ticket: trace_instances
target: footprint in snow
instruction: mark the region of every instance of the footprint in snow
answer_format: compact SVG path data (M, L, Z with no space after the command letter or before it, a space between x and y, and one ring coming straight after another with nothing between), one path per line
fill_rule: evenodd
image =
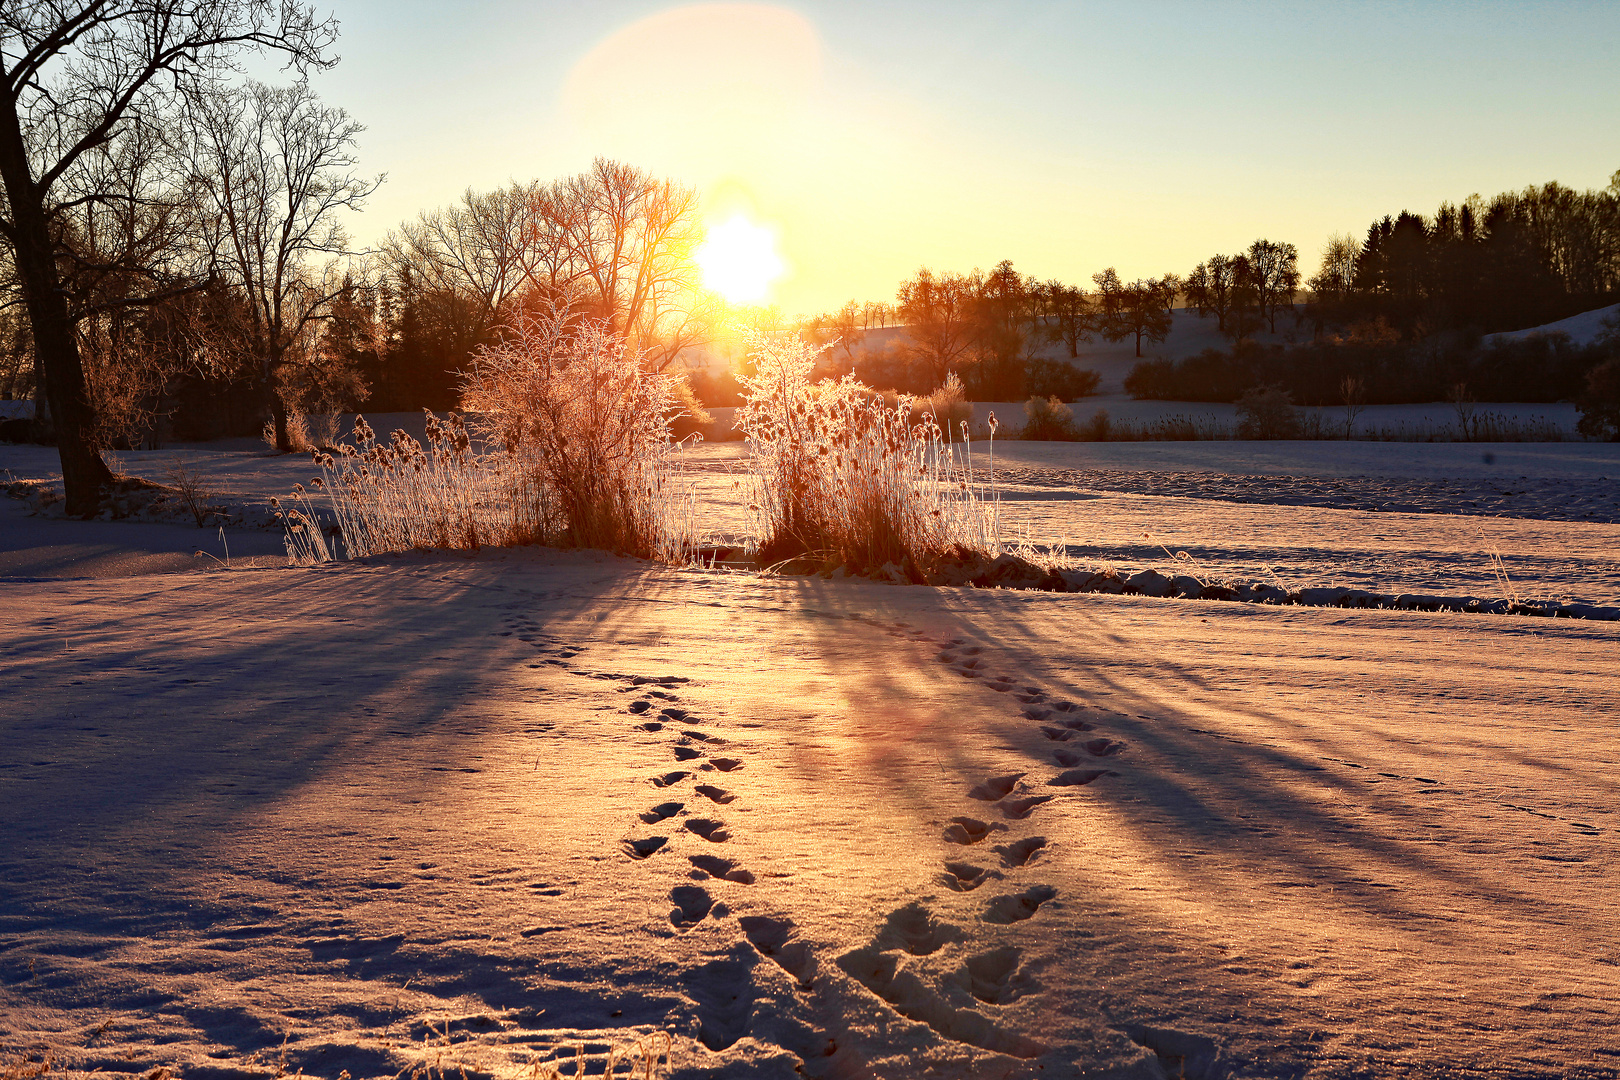
M994 846L991 850L1000 855L1003 867L1015 869L1028 865L1047 845L1047 839L1041 835L1023 839L1009 845Z
M668 837L654 836L639 840L625 840L622 844L623 849L627 855L636 860L644 860L663 848L668 843Z
M1104 776L1116 776L1120 774L1108 770L1075 768L1070 769L1047 781L1048 786L1060 787L1065 786L1085 786Z
M971 892L989 880L1003 878L999 872L961 862L945 862L946 873L940 875L939 882L947 888L957 892Z
M1005 925L1030 919L1041 906L1056 896L1056 890L1047 885L1038 885L1017 894L1003 895L993 898L981 918L984 922Z
M714 819L699 818L686 820L684 827L695 834L712 843L724 843L730 839L730 834L723 822Z
M954 980L975 998L990 1005L1004 1005L1028 995L1041 992L1041 985L1025 972L1019 972L1020 950L1012 946L1006 946L967 958L955 974Z
M926 908L914 902L891 913L874 939L874 946L881 951L900 949L914 956L929 956L951 942L963 940L964 935L960 928L940 921Z
M677 886L671 890L670 899L676 906L669 914L670 922L679 930L685 930L695 925L708 915L715 905L707 890L697 886Z
M1056 797L1051 795L1039 795L1007 800L998 804L1003 816L1011 820L1023 820L1029 817L1036 807Z
M738 920L748 940L761 955L772 960L806 989L811 988L817 964L816 958L806 943L793 939L797 926L790 920L759 916L747 916Z
M735 800L736 796L721 788L711 785L696 785L694 790L717 804L727 804Z
M700 751L692 747L680 746L674 747L674 757L679 761L688 761L702 756Z
M651 783L657 787L667 787L679 782L692 774L687 771L673 771L651 779Z
M964 846L969 846L981 842L995 831L1007 831L1007 826L1000 823L988 823L969 817L958 816L951 819L952 824L944 830L944 840Z
M967 797L988 802L995 802L1009 795L1024 774L1018 773L989 778L969 791Z
M727 758L714 758L703 766L705 770L712 768L727 773L740 769L743 765L742 760Z
M653 807L639 815L640 820L648 824L655 824L680 812L683 808L683 804L679 802L665 802Z
M710 855L689 856L689 860L697 871L715 878L750 885L755 883L755 877L751 872L740 868L735 861Z

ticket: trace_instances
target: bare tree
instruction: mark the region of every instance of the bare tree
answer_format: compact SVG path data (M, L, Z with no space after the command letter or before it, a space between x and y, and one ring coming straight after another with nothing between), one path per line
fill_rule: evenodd
M336 20L318 20L308 6L287 0L40 0L0 5L0 178L6 197L0 235L13 249L24 301L55 424L69 514L93 514L112 476L94 445L95 420L60 267L74 250L73 236L62 227L65 214L86 202L125 199L123 192L73 185L73 176L84 174L92 154L111 162L132 139L152 138L174 121L186 96L206 94L244 51L277 51L297 65L329 65L325 52L336 36Z
M1181 286L1187 303L1202 316L1213 314L1217 317L1218 329L1224 333L1227 329L1227 318L1233 307L1238 266L1234 258L1222 255L1216 255L1197 266Z
M902 283L897 294L898 316L910 329L912 355L927 367L936 385L942 385L946 377L967 358L974 341L977 302L982 282L980 274L935 273L923 267L916 276Z
M666 370L684 349L709 339L719 314L713 297L700 288L693 253L701 237L696 192L629 165L599 158L589 172L551 183L531 182L480 195L469 190L457 206L427 213L391 235L384 249L393 276L410 295L437 296L440 306L453 306L471 319L467 334L473 342L516 322L520 315L562 302L577 314L601 320L654 370Z
M1106 296L1102 331L1106 340L1117 341L1134 338L1136 357L1142 357L1142 341L1161 342L1167 337L1172 325L1170 306L1175 294L1174 279L1140 279L1128 284L1119 283L1111 267L1102 274L1093 276Z
M1051 279L1043 288L1049 320L1046 326L1048 338L1066 345L1070 358L1078 358L1078 347L1081 342L1090 340L1092 335L1099 327L1097 306L1084 289Z
M1282 307L1291 307L1300 282L1297 247L1290 243L1279 243L1261 239L1251 245L1247 254L1253 276L1257 303L1272 333L1276 332L1277 311Z
M380 182L355 175L354 145L361 128L341 109L322 104L305 81L278 88L251 81L241 88L204 99L194 113L196 175L208 199L210 247L222 274L246 299L246 323L241 329L242 348L269 400L277 449L293 450L288 427L289 406L299 399L297 389L326 386L320 367L326 356L317 347L321 323L331 316L333 303L350 283L336 259L351 253L338 213L359 208Z

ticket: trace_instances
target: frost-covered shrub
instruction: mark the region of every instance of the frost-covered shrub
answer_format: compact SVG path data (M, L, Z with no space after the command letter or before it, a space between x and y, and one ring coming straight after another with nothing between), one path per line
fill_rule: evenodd
M838 380L810 381L819 350L794 337L754 337L749 342L757 373L743 378L745 400L734 421L753 449L754 511L763 561L774 562L808 556L865 570L891 563L927 567L942 558L964 552L997 553L995 508L973 482L964 426L961 452L951 446L932 411L911 423L913 399L901 396L892 406L850 375Z
M541 543L594 548L681 562L691 549L690 506L680 505L669 424L681 414L682 397L670 377L646 372L620 339L598 322L574 318L561 309L522 319L500 345L478 352L467 377L464 400L481 415L474 431L454 412L446 422L427 412L427 446L400 430L383 442L361 417L355 423L355 444L314 455L323 475L295 491L294 505L282 512L294 561L313 562L332 557L315 503L325 496L344 548L351 557L424 548L473 548Z
M1033 396L1023 405L1026 421L1019 438L1031 441L1077 441L1080 437L1071 409L1055 396L1047 398Z
M556 542L566 546L596 548L646 557L678 560L691 543L679 520L670 421L681 412L675 378L647 371L625 342L601 321L574 317L564 308L534 316L522 316L501 344L481 349L474 359L464 387L463 402L481 414L493 441L554 500L562 523Z

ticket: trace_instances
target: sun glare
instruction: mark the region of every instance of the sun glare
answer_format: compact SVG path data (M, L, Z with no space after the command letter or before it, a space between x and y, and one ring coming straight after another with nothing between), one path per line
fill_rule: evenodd
M773 282L783 274L785 266L777 250L774 230L738 215L709 230L707 238L696 252L696 259L706 285L731 303L757 303L765 298Z

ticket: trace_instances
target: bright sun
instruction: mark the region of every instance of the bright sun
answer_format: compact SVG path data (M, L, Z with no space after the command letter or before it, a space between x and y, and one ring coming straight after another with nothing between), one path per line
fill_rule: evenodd
M706 285L733 303L754 303L764 299L773 281L783 274L785 266L777 252L774 230L751 222L739 214L721 225L709 229L707 238L695 254Z

